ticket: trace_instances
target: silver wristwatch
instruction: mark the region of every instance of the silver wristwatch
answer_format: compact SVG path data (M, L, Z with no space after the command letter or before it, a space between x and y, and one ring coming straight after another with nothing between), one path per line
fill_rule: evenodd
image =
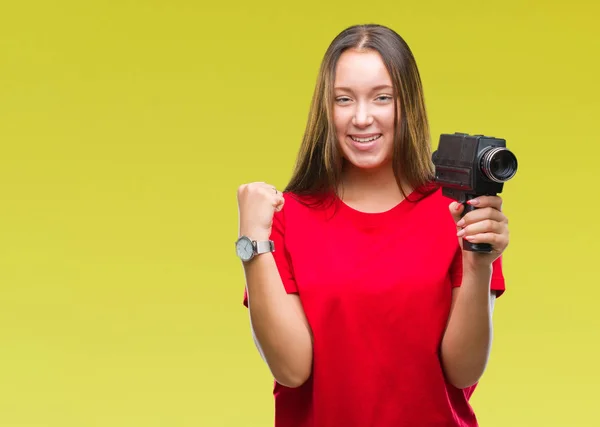
M261 254L275 251L274 243L272 240L262 241L258 241L252 240L246 236L242 236L235 242L237 256L244 262L247 262L254 258L257 255Z

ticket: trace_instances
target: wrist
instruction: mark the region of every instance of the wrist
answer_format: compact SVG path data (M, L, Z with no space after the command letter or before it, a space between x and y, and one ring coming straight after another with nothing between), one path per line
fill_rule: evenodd
M241 235L236 242L236 252L238 257L245 263L249 262L258 255L272 252L275 250L273 241L267 239L263 240L257 240L245 235Z
M265 230L255 229L240 229L240 232L238 237L245 236L249 238L251 240L259 242L260 241L265 241L270 240L270 234L269 232Z
M486 260L480 260L476 258L480 255L478 254L469 254L473 256L465 256L463 259L463 276L484 277L491 276L493 270L492 263Z

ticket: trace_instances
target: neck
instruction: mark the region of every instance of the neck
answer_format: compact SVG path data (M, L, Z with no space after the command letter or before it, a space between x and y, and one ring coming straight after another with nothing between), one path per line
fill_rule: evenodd
M342 175L341 196L345 203L366 211L373 211L386 210L401 202L404 198L396 180L391 164L381 168L373 169L362 169L354 167L350 165L345 165ZM408 194L410 190L403 184L405 194Z

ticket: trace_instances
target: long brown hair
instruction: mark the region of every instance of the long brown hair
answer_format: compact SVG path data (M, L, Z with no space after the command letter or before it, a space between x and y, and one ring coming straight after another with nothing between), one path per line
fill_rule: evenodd
M344 30L332 41L325 54L320 67L311 105L307 124L293 174L284 191L300 195L315 196L337 191L340 182L343 160L337 145L337 138L333 124L333 89L337 62L343 52L349 49L373 50L379 53L390 75L395 93L395 107L396 115L400 120L395 123L393 151L393 170L402 194L406 197L403 183L416 190L430 184L433 176L433 166L431 158L429 127L420 75L413 54L405 41L394 31L384 26L370 24L352 26Z

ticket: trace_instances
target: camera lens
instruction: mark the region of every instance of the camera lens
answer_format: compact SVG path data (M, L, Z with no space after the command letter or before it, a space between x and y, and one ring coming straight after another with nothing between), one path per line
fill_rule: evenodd
M516 157L511 151L503 147L494 147L483 154L481 161L481 167L482 171L487 178L494 182L503 183L511 179L516 174L518 165Z

